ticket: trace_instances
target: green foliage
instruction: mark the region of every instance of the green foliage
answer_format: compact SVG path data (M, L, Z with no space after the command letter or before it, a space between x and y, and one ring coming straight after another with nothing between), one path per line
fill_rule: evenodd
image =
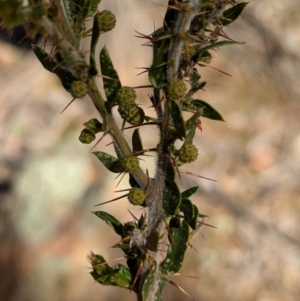
M211 62L213 52L223 46L241 44L227 37L223 30L238 18L248 3L231 1L180 1L170 0L164 19L163 26L148 36L141 34L140 38L147 39L153 50L153 61L146 70L153 90L149 96L156 117L145 116L142 106L137 106L135 89L128 87L123 87L106 46L97 54L96 47L101 35L113 29L116 23L116 16L110 11L98 9L101 0L74 0L52 1L30 0L28 4L16 0L2 1L0 13L1 25L10 29L19 25L25 25L30 34L42 33L43 37L50 37L54 44L51 54L38 45L33 45L33 51L45 69L57 75L65 89L75 98L81 98L88 94L101 118L91 119L84 123L84 127L79 136L80 142L88 144L95 140L98 133L111 136L116 156L102 151L92 152L108 171L121 174L128 173L130 189L125 195L132 205L144 206L148 211L123 224L113 216L103 211L92 212L108 225L122 239L114 247L120 249L126 259L127 266L119 264L113 267L100 255L90 254L89 258L92 268L91 276L102 285L111 285L132 290L137 294L140 301L162 301L161 292L166 282L170 282L166 276L176 273L180 270L192 233L199 230L199 218L205 217L190 198L198 191L198 186L189 188L181 193L175 172L181 173L178 167L196 160L199 154L194 142L197 129L202 130L201 117L224 122L222 115L210 104L193 96L202 90L207 83L201 79L200 70ZM147 138L141 136L137 127L127 141L129 134L123 135L126 121L134 127L154 124L158 127L160 140L157 145L153 145L149 150L156 151L156 173L152 176L140 167L138 156L146 154L142 144ZM89 64L85 60L81 47L83 39L91 34ZM167 252L163 260L159 259L158 245L168 239ZM111 111L114 106L118 106L118 111L124 122L120 127ZM104 96L96 84L98 72L101 74ZM93 27L86 30L86 20L93 17ZM182 140L180 149L175 148L178 140ZM98 56L100 64L99 69L96 60ZM132 148L128 145L131 138Z

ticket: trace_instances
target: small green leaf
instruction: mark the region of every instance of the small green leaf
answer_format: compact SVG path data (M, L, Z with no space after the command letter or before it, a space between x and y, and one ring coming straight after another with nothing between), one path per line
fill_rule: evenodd
M201 111L194 113L191 118L186 121L186 127L188 131L184 144L193 144L193 140L196 132L197 124L198 120L201 115Z
M181 200L181 196L180 191L175 181L166 181L164 192L164 203L163 205L165 210L167 214L171 215L171 216L176 214L177 210L179 207Z
M248 3L249 2L241 2L243 3L239 3L228 9L224 11L222 17L219 18L220 23L221 21L222 26L226 26L230 24L238 18Z
M197 227L198 223L199 211L197 206L193 204L194 210L194 215L193 219L190 220L189 224L191 228L195 230Z
M180 209L183 212L185 219L191 228L195 230L197 226L197 222L199 214L198 208L188 199L187 198L181 200Z
M151 294L151 288L154 286L156 270L156 266L155 262L151 268L151 269L146 277L146 278L143 284L142 293L142 300L148 300L149 294Z
M103 47L100 53L100 63L101 71L103 78L103 84L105 93L108 101L114 101L117 91L122 87L119 78L117 71L115 70L108 51L105 47Z
M166 64L167 64L165 60L166 58L166 49L168 42L169 44L169 39L165 38L166 39L163 39L156 54L154 58L153 63L149 70L148 77L149 75L149 80L155 89L156 88L162 88L166 83L166 71L165 73L166 68ZM153 46L156 47L156 45Z
M96 46L98 42L100 35L100 29L98 19L96 15L94 18L92 30L92 34L90 50L90 65L89 72L91 76L96 76L98 72L96 67L95 52Z
M182 199L187 198L188 198L194 194L196 193L199 188L199 186L195 186L193 187L192 187L182 192L181 195Z
M177 228L171 228L172 238L172 240L168 248L166 257L165 258L161 265L162 272L165 274L173 274L178 272L181 267L184 257L185 252L187 247L187 243L189 236L189 227L188 225L184 220L181 225Z
M111 282L110 285L114 285L118 286L122 288L130 288L132 279L131 274L128 268L121 264L118 264L114 269L112 274L110 275L109 280Z
M201 115L201 111L195 111L197 112L193 114L192 117L189 118L186 122L186 129L187 131L191 130L191 129L196 127L197 121L198 119ZM185 108L185 105L182 106Z
M57 75L61 81L64 88L68 91L70 90L70 87L73 82L77 80L70 71L65 68L62 66L53 58L46 52L41 48L39 46L33 45L32 47L34 52L38 59L46 70L51 72Z
M174 126L177 132L179 140L180 139L185 138L186 136L185 122L184 121L181 110L179 106L174 100L171 100L169 101L170 105L170 114L172 118Z
M196 99L192 99L187 101L183 104L183 110L186 111L192 111L201 112L201 116L214 120L224 121L224 120L222 116L219 112L206 102L202 100Z
M108 170L115 173L119 173L123 172L122 161L117 158L114 157L107 153L99 151L95 152L93 152L93 153L103 164Z
M90 9L88 13L89 18L91 15L92 17L95 12L96 12L101 1L102 0L92 0L91 3Z
M110 227L114 229L114 230L118 235L122 236L123 226L116 218L108 213L107 213L103 211L97 211L93 213L101 219L106 222L106 224L110 226Z
M189 223L189 220L193 218L194 216L194 208L192 203L189 199L185 198L181 200L180 209L183 213L186 221Z
M106 261L102 255L96 255L92 253L89 257L92 265L93 270L91 274L96 281L103 285L107 285L118 286L122 288L130 288L132 280L131 274L128 268L123 265L119 264L113 268L108 265Z
M139 133L139 129L135 129L132 136L132 145L133 151L134 153L140 151L144 150L143 149L143 146L141 138Z

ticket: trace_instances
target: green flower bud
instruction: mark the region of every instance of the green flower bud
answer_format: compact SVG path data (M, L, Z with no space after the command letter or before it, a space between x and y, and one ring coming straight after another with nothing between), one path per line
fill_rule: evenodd
M116 23L116 19L114 14L110 11L106 10L100 12L96 15L99 26L100 31L106 32L111 30L115 27Z
M122 165L124 172L131 172L136 170L139 166L139 161L137 157L135 156L125 158L122 162Z
M82 98L87 94L88 90L88 88L85 82L78 80L80 81L75 81L71 84L70 88L70 92L73 97L76 98Z
M129 107L135 104L136 97L136 93L134 89L130 87L121 87L123 88L119 89L116 95L116 100L119 106L122 111L126 111L128 107Z
M99 119L93 118L91 119L85 123L84 122L84 126L88 129L94 134L98 133L102 131L102 123L98 120Z
M95 140L95 134L88 129L87 128L82 130L80 135L79 138L80 142L84 143L85 144L89 144Z
M185 84L182 80L178 79L177 79L169 82L167 86L167 95L169 98L174 100L182 98L186 93L187 92L187 88Z
M126 107L126 110L125 108L119 107L118 110L122 118L132 125L139 125L143 123L145 115L144 111L139 107L136 105L131 105L130 107Z
M145 197L145 193L143 189L139 188L132 188L129 193L128 195L128 199L131 204L136 205L142 205L144 203Z
M127 237L127 236L131 235L132 231L135 229L136 229L137 226L136 225L133 221L129 221L129 222L124 223L123 227L122 232L123 237Z
M186 144L188 145L183 145L179 151L179 158L181 162L185 163L189 163L195 161L198 157L198 150L195 146L191 144Z

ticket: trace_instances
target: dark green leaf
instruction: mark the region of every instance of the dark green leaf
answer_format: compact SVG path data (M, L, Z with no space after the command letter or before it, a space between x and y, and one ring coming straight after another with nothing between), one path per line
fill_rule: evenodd
M93 270L91 274L96 281L103 285L109 285L118 286L122 288L130 288L132 280L131 274L128 268L123 265L119 264L113 268L106 264L106 261L102 255L97 255L93 254L89 256L91 262Z
M98 211L94 212L95 215L104 221L111 227L115 230L114 231L119 235L122 236L123 226L115 217L103 211Z
M92 34L90 52L90 65L89 72L91 76L96 76L98 72L97 68L96 67L95 52L96 46L98 42L100 35L100 31L99 20L97 16L97 14L94 18L92 30Z
M170 230L172 228L179 228L181 224L181 221L179 217L178 216L175 216L171 217L171 218L169 222L169 226ZM169 241L171 242L172 241L172 237L169 237Z
M181 201L181 197L179 189L175 181L167 181L165 186L164 193L164 203L163 205L165 210L167 214L171 215L171 216L176 214L176 213Z
M249 2L241 2L243 3L239 3L232 7L224 11L222 16L219 20L223 26L226 26L230 24L238 18L248 3Z
M184 257L185 252L187 247L187 243L189 236L189 227L188 225L184 220L179 228L171 228L172 237L172 241L169 246L167 252L167 254L164 260L161 265L162 270L164 274L173 274L178 272L181 267Z
M186 137L186 133L185 124L180 107L179 106L174 100L171 100L169 101L170 105L170 114L172 118L174 126L178 135L178 138L181 139Z
M96 12L101 1L102 0L92 0L91 2L91 6L89 11L88 14L89 18L91 16Z
M153 264L152 268L151 266L151 269L146 277L146 278L143 284L142 293L142 300L149 300L149 296L152 292L151 289L154 285L155 280L156 281L155 277L156 271L156 264Z
M143 149L143 146L141 138L139 133L139 129L135 129L132 136L132 145L133 151L134 153L140 151L144 150Z
M195 230L197 226L197 222L199 213L198 209L190 200L186 198L181 200L180 209L183 212L184 216L185 219L190 226L191 228Z
M122 161L117 158L114 157L107 153L99 151L95 152L92 153L103 163L103 164L108 170L115 173L119 173L123 172Z
M193 111L200 112L201 114L201 116L211 119L215 120L224 121L224 120L221 114L210 105L206 102L202 100L197 99L193 99L188 101L183 104L183 110L188 111Z
M68 91L69 91L71 85L76 79L71 72L62 66L60 66L58 62L54 59L46 52L41 48L35 45L32 47L35 54L45 69L57 75L60 79L64 88Z
M105 47L104 46L100 53L100 63L101 71L103 78L103 84L106 95L108 101L114 101L117 91L122 87L119 78L117 71L115 70L109 54L109 53Z
M156 54L151 67L150 66L148 77L149 75L149 80L155 89L156 88L162 88L166 83L166 66L167 62L165 61L166 59L166 49L168 42L169 44L169 39L165 38L166 39L163 39ZM156 47L156 45L153 46Z
M128 268L121 264L118 264L114 269L112 274L109 276L110 285L114 285L118 286L122 288L130 288L132 279L131 274Z
M198 207L197 206L193 204L194 210L194 215L193 220L192 218L189 222L190 227L195 230L197 228L199 213Z
M200 186L195 186L193 187L192 187L182 192L181 195L182 199L184 198L188 198L197 192L197 191L199 187Z
M169 0L168 3L167 10L164 19L164 26L165 30L170 30L168 29L173 28L177 18L178 12L178 11L172 8L172 6L174 7L177 3L177 2L173 0Z

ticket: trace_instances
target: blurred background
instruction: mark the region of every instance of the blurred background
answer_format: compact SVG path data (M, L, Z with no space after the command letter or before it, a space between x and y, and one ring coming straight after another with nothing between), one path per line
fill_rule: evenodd
M196 143L199 150L198 162L185 166L186 170L216 179L217 183L204 180L183 174L179 183L183 189L200 184L199 192L192 198L202 212L210 217L205 221L218 229L206 227L194 242L194 249L188 250L181 273L198 276L198 279L173 276L172 280L179 284L198 301L291 301L300 300L300 124L300 69L299 0L251 0L241 18L224 31L231 37L246 44L222 48L214 54L211 66L227 72L231 77L207 67L201 69L202 79L208 81L204 91L198 92L198 97L208 102L221 112L226 123L202 119L203 132L198 132ZM78 139L83 123L98 115L88 99L78 100L61 115L60 112L72 98L62 87L57 78L43 69L30 50L9 44L3 38L0 42L0 217L0 300L23 301L135 300L134 294L122 289L102 286L94 282L89 273L89 264L86 257L90 250L103 254L107 260L121 257L120 251L108 248L119 240L109 227L90 213L96 204L120 195L111 191L129 187L126 177L116 189L118 181L89 153L91 146L82 145ZM149 34L162 24L165 8L143 0L111 1L102 1L100 9L111 9L117 16L117 27L111 32L102 36L99 48L106 44L123 85L139 86L147 84L147 76L136 76L141 71L135 68L150 66L152 49L140 46L145 42L134 37L136 31ZM127 209L140 214L140 210L133 207L124 199L98 208L109 212L124 222L132 219ZM146 147L153 147L159 139L155 129L143 127L141 131ZM188 300L187 296L167 284L164 294L166 300ZM148 113L153 115L147 95L151 90L138 89L138 101ZM109 137L95 148L110 153ZM148 157L142 165L153 173L154 158ZM82 49L89 49L88 41ZM162 4L168 2L156 0Z

